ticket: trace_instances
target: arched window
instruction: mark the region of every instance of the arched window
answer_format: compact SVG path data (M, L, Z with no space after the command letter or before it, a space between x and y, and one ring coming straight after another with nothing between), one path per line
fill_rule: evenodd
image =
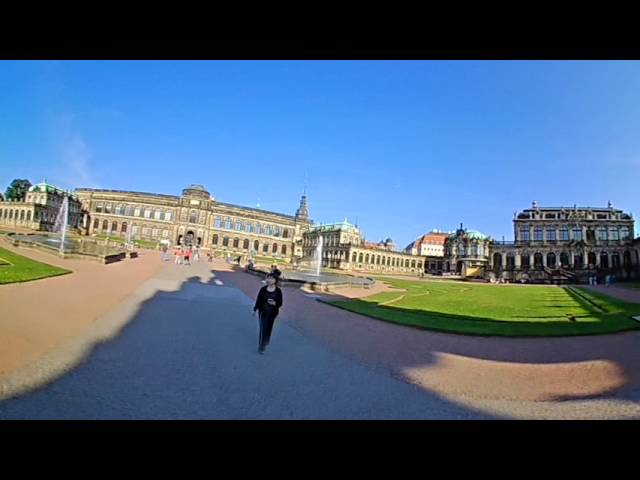
M31 221L31 211L29 211L31 210L27 211L26 219L28 222Z
M568 267L569 265L569 257L567 253L563 252L561 252L560 255L560 263L561 267Z
M255 240L253 245L253 249L257 252L259 251L259 241L257 240Z
M411 268L415 268L415 260L412 260L411 263Z
M263 245L263 253L267 254L269 251L269 244L265 242Z
M588 255L587 260L588 258L588 264L592 266L595 266L596 264L596 254L593 252L589 252Z
M365 263L367 263L368 265L369 261L369 254L366 254L365 257Z
M229 245L229 237L225 236L224 238L223 236L223 245L224 247L228 247Z
M24 210L20 210L20 221L24 221L25 217L25 212Z
M539 252L534 254L534 267L537 268L542 268L543 266L543 255Z
M515 256L512 254L508 254L506 258L506 267L510 269L516 268L515 267Z
M222 221L220 216L216 216L214 220L214 227L217 228L221 228L222 226Z
M99 219L97 218L94 219L93 229L95 230L99 229Z
M278 246L275 242L272 247L272 253L275 254L276 254L278 250Z
M361 263L363 263L363 253L359 253L359 257L358 255L359 260L357 260Z
M625 251L623 255L623 263L624 267L630 267L631 265L631 255L629 251Z
M556 263L556 256L553 252L549 252L547 255L547 266L551 268L554 268Z
M239 238L235 237L233 240L233 248L239 248Z
M244 239L243 242L243 248L244 250L248 250L250 245L250 243L249 239Z
M280 236L280 230L279 226L274 226L273 229L273 235L277 237Z
M282 255L286 255L287 253L287 247L286 245L282 245L281 249L281 253Z
M289 236L289 232L287 228L286 227L283 231L282 237L284 238L288 238Z
M619 268L620 266L620 256L618 252L614 252L611 257L611 266L614 268Z
M498 252L495 252L493 256L493 264L495 268L501 268L502 266L502 254Z
M600 256L600 266L603 268L608 268L609 266L609 260L607 252L602 252Z
M358 253L354 252L352 254L352 262L354 262L354 264L357 260L357 254Z
M195 210L191 210L189 216L189 223L196 223L197 221L197 211Z
M121 227L121 233L126 233L127 231L127 222L122 222Z
M211 241L212 245L218 245L219 240L219 236L216 234L214 234Z

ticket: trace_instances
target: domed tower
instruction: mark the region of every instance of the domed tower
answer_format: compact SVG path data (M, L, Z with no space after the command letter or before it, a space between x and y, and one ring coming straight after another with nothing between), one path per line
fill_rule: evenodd
M301 198L300 205L295 214L296 221L309 221L309 216L307 204L307 200L306 193L304 193Z

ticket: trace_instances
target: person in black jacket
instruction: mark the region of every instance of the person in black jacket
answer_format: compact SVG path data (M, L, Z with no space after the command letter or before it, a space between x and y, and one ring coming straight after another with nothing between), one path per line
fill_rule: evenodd
M278 279L274 274L270 273L266 275L266 285L261 288L259 292L253 310L255 316L258 311L260 328L259 339L258 353L263 354L266 347L269 344L274 322L278 314L283 302L282 291L277 285Z

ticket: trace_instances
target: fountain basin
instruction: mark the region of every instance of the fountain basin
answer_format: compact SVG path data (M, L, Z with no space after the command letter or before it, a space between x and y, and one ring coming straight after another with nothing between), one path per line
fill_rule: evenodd
M332 288L339 287L356 287L369 288L375 283L374 279L366 277L360 277L344 274L339 274L322 272L318 275L312 272L298 271L284 271L279 282L283 286L305 287L315 291L328 291ZM253 269L246 272L261 276L265 276L268 272L263 270Z
M85 259L96 261L107 264L119 261L127 257L127 253L124 249L110 245L108 246L91 239L85 239L65 238L62 253L60 253L61 238L42 234L11 234L6 237L11 241L14 246L35 248L41 250L66 258ZM130 258L136 258L132 254Z

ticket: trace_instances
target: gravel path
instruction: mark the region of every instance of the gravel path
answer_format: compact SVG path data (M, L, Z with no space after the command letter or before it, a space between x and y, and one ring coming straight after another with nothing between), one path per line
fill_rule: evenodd
M548 418L640 418L640 391L629 387L629 369L640 364L633 355L625 359L634 365L619 364L623 350L638 350L638 334L560 340L565 342L475 338L432 333L388 324L324 305L298 289L286 288L282 315L276 323L272 344L264 356L257 355L257 322L250 312L260 280L216 261L214 277L205 262L190 267L168 264L95 325L105 332L122 329L116 337L96 346L85 362L42 388L0 403L0 419L435 419ZM536 389L550 384L542 401L530 401ZM601 360L608 368L598 367Z

